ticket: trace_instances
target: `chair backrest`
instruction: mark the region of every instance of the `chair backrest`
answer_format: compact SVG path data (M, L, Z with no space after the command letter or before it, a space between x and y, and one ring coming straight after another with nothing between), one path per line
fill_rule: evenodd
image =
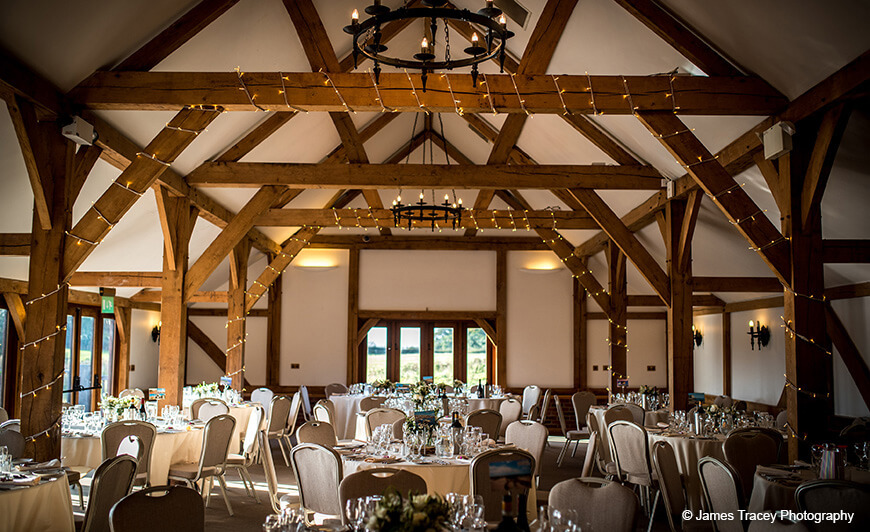
M346 394L348 391L348 387L341 383L329 383L325 388L325 394L327 399L334 394Z
M606 433L600 425L598 419L594 413L590 411L587 415L587 424L590 430L590 433L594 432L598 434L598 438L596 442L596 459L600 470L604 472L605 463L612 462L609 446L605 444L606 440Z
M605 428L615 421L622 420L636 422L635 417L631 410L625 405L614 405L606 410L604 414ZM643 424L642 419L639 424Z
M586 425L585 421L590 408L597 403L597 398L594 393L587 391L581 391L573 394L571 398L577 430L579 430Z
M97 467L92 480L89 493L89 499L81 530L83 532L110 532L109 516L112 508L115 504L130 493L137 469L137 460L129 455L119 455L106 460Z
M190 411L189 413L190 419L199 419L199 414L200 408L210 400L210 398L198 398L193 400L190 406Z
M726 395L719 395L713 400L713 404L720 407L727 407L733 405L733 399Z
M802 512L831 513L842 511L854 514L848 530L870 530L870 485L844 481L828 480L818 480L801 484L796 490L795 497L798 510ZM825 532L844 529L841 523L823 520L819 523L806 522L807 527L811 530Z
M8 420L9 418L7 411L2 407L0 407L0 423L2 423Z
M138 491L121 499L110 511L111 532L152 532L157 529L163 532L205 532L204 500L196 490L182 486L158 486Z
M536 468L534 473L536 477L540 474L540 466L548 435L548 430L544 425L538 422L524 420L513 422L507 427L505 437L505 443L514 445L518 448L528 451L535 458Z
M224 401L209 399L206 403L202 404L199 409L198 418L202 421L207 423L211 419L216 416L229 413L229 407Z
M21 424L20 419L10 419L0 424L0 429L12 430L21 433L20 424Z
M723 448L725 459L736 471L743 492L748 498L751 494L756 468L759 464L766 466L778 462L779 444L782 440L781 434L773 430L773 435L767 432L771 429L748 428L735 430L729 433L723 444Z
M698 463L698 470L707 507L710 511L724 516L729 515L738 516L740 511L743 507L743 498L740 485L737 479L737 474L728 463L722 462L712 457L708 456L700 459ZM713 521L714 529L718 532L744 532L744 527L740 519L718 519Z
M291 400L284 396L277 396L272 399L270 404L267 428L268 434L277 434L284 430L291 408Z
M25 440L23 436L20 432L10 429L0 429L0 446L6 446L7 450L14 460L22 457L25 449Z
M593 467L595 464L597 453L597 448L598 432L591 432L588 439L587 447L581 472L581 477L587 477L592 476L593 471Z
M359 402L359 408L361 412L366 412L374 408L378 408L382 406L385 402L385 398L381 397L363 397Z
M404 425L405 419L399 419L394 421L392 427L392 434L394 440L403 440L404 436Z
M256 405L250 415L247 424L243 440L242 449L242 453L248 463L251 461L258 445L257 436L263 421L264 414L264 410L262 406Z
M131 420L132 421L120 421L106 426L101 433L102 458L104 461L120 454L127 454L120 446L130 437L135 437L139 444L137 476L145 474L147 483L150 477L150 465L153 447L157 432L155 426L148 422Z
M550 400L552 395L552 391L550 389L546 389L544 394L542 402L540 408L540 414L537 420L540 423L544 424L547 416L549 405Z
M251 397L252 402L260 403L264 409L268 409L275 394L268 388L262 387L257 389L252 392Z
M278 482L268 437L266 430L263 429L258 432L258 440L260 448L264 451L261 453L264 472L266 479L267 488L273 512L280 513L281 509L278 494Z
M681 514L686 507L686 500L683 488L683 484L673 447L665 441L658 441L653 445L652 456L654 468L657 475L662 496L669 523L672 531L677 530L676 524L680 523Z
M776 428L781 429L785 429L787 421L788 414L788 410L783 410L776 415L775 422Z
M605 530L609 532L630 532L634 530L639 506L638 499L632 490L612 481L596 478L573 478L558 483L549 491L548 506L560 511L571 510L577 511L578 525L583 530Z
M512 397L511 397L501 402L499 406L499 412L502 417L502 421L500 433L503 436L508 425L521 419L522 413L522 403L518 400Z
M482 452L473 458L469 467L470 475L471 495L481 495L484 501L486 521L491 522L499 521L501 517L501 505L504 494L505 482L493 482L492 477L499 477L498 470L491 471L490 464L509 462L513 466L520 464L525 464L530 472L535 471L536 465L534 456L522 449L495 449ZM532 482L531 474L528 481Z
M639 405L632 403L628 403L622 406L630 412L632 416L632 421L642 426L645 424L645 410Z
M488 409L482 409L467 414L465 420L465 427L472 426L481 427L486 436L494 441L498 439L502 418L500 413L494 410Z
M306 385L300 385L298 393L300 394L302 410L305 419L307 420L310 418L312 410L308 390ZM292 426L288 427L292 430Z
M290 452L291 463L298 486L302 508L306 510L337 517L343 513L339 495L339 487L343 474L341 459L337 452L332 449L318 444L304 443L293 447Z
M199 462L198 477L201 477L203 469L212 467L216 467L220 470L224 469L236 422L234 418L227 414L221 414L212 418L206 423L203 435L203 444Z
M301 391L297 391L292 397L288 416L285 421L285 426L284 430L285 434L292 434L300 412L302 404L302 398Z
M131 389L126 389L121 391L118 396L120 398L124 398L130 396L134 396L144 400L145 394L141 389L137 388L133 388Z
M608 434L615 460L619 478L635 484L650 485L652 477L652 467L650 461L649 444L646 431L642 425L630 421L618 420L608 425Z
M563 410L561 404L560 398L558 394L553 396L557 415L557 418L559 422L563 437L567 438L568 429Z
M332 448L337 445L337 441L335 431L331 424L322 421L310 420L299 426L296 431L296 438L298 443L315 443L327 447Z
M397 491L405 498L415 494L425 494L427 490L427 485L425 480L417 474L406 470L391 468L375 468L355 472L344 478L339 484L339 496L341 508L344 509L348 500L374 495L382 495L386 490L391 488ZM342 511L342 522L346 525L349 521L346 512Z
M524 388L522 398L523 413L527 415L532 407L538 404L541 396L541 390L539 386L535 385L529 385Z
M375 408L366 412L365 417L365 428L367 440L371 439L372 434L376 427L385 424L392 426L397 420L404 420L406 416L405 413L399 410L390 408Z
M330 399L323 399L325 400L320 400L313 406L313 416L315 420L329 423L334 426L336 414L335 411L335 405Z

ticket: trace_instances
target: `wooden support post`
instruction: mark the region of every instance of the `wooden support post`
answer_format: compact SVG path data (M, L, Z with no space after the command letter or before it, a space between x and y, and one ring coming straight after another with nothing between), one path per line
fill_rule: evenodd
M731 396L732 380L732 360L731 337L731 312L722 312L722 343L723 357L722 361L723 395Z
M790 239L790 275L784 295L784 306L786 361L786 394L788 415L789 447L789 462L799 458L808 459L810 443L828 440L827 428L833 412L833 358L825 352L832 349L826 328L825 304L821 297L804 297L824 295L824 266L820 204L823 190L816 190L812 196L813 203L808 210L803 209L802 198L807 180L811 179L810 164L819 154L813 147L828 140L821 137L814 139L812 134L819 129L806 122L794 137L794 150L779 160L783 188L787 193L788 210L783 214L783 235ZM801 337L814 340L812 344Z
M588 386L587 358L588 354L587 337L587 298L585 290L576 278L572 278L573 294L573 312L574 328L573 340L574 356L574 388L577 390L585 390Z
M228 295L226 366L226 374L231 377L233 390L242 391L244 384L244 375L246 343L246 314L245 310L246 300L248 262L251 248L251 241L245 236L234 248L229 257L231 274L229 282Z
M348 325L347 330L348 352L346 375L348 384L366 379L360 370L358 333L359 329L358 317L359 309L359 272L360 250L357 248L349 250L348 305Z
M165 211L163 215L169 224L172 235L171 242L173 246L172 254L174 265L169 262L170 255L164 246L163 272L161 298L161 335L158 371L158 386L165 389L165 398L159 405L181 405L185 365L187 357L187 306L184 299L184 291L185 279L188 266L188 245L198 214L187 198L170 197L167 191L161 189L162 200L158 205L162 204Z
M45 142L42 146L48 160L43 162L51 177L50 181L43 181L48 219L35 210L33 219L29 274L27 316L20 360L21 373L20 406L21 432L27 439L25 455L41 461L60 457L61 429L60 425L63 383L66 320L69 289L64 283L63 264L67 253L65 231L70 228L72 203L70 188L74 156L73 144L60 136L55 123L35 124Z
M673 200L666 206L667 236L666 240L668 273L670 278L671 304L668 308L668 383L671 410L687 410L688 394L693 391L694 384L692 319L693 319L691 260L680 260L681 254L691 254L691 234L685 235L683 229L684 221L689 214L686 200ZM688 237L681 239L681 234Z
M506 360L507 352L506 345L507 329L506 322L507 300L508 296L507 291L507 251L499 249L496 253L497 260L496 277L496 339L493 377L495 385L507 386L507 367Z
M267 321L266 386L278 386L280 383L280 366L282 310L283 274L278 276L269 288L267 307Z
M626 271L626 256L615 242L611 241L608 246L607 253L611 307L609 326L610 360L610 374L609 389L611 394L617 392L617 380L628 378L626 352L627 354L627 294Z
M116 305L114 310L116 327L119 340L119 346L116 360L115 371L115 395L128 387L130 362L131 332L132 307L121 307Z

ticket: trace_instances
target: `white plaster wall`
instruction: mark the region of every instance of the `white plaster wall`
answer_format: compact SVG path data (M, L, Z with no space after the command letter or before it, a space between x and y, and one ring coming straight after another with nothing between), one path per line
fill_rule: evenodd
M870 330L867 325L870 314L870 301L867 297L830 302L862 356L866 365L870 365ZM836 347L834 351L834 396L835 414L849 416L870 416L870 410L864 402L852 377L843 363Z
M159 348L157 343L153 342L151 336L152 329L160 320L160 313L155 311L147 311L133 309L131 317L131 331L130 364L136 368L129 375L129 387L145 389L157 386Z
M252 384L265 384L266 324L266 317L248 317L246 324L247 337L245 344L245 377ZM196 384L202 382L217 382L224 374L214 362L194 341L189 339L188 348L187 383ZM194 316L189 318L219 347L224 351L227 347L227 317L214 317Z
M785 361L784 330L782 326L783 307L733 313L731 325L732 361L732 396L736 399L774 405L778 404L784 385ZM750 320L770 328L770 343L760 350L756 344L755 350L751 350L748 333Z
M283 284L280 374L279 384L284 385L296 385L321 386L334 382L346 381L348 284L349 254L348 250L326 250L306 249L301 252L292 266L285 270ZM314 270L298 267L309 261L322 265L335 265L333 270ZM299 369L290 369L293 363L301 364Z
M509 252L507 258L507 385L519 388L529 384L536 384L543 387L573 387L573 343L572 310L573 291L571 274L567 269L526 271L527 268L559 267L559 261L552 252Z
M610 365L610 359L609 346L606 340L608 336L608 322L605 320L589 320L587 323L587 385L591 388L606 388L609 384L609 371L604 371L603 365ZM597 370L592 371L594 366L597 366Z
M636 388L642 385L663 387L667 387L667 365L666 320L628 320L627 325L627 345L629 350L626 356L629 387ZM587 385L593 388L604 388L609 386L609 371L604 371L603 366L610 364L609 325L608 320L588 320L587 329ZM647 366L655 366L655 371L648 371ZM592 370L595 365L598 370Z
M722 363L723 357L722 340L722 314L713 314L709 315L699 316L694 317L694 325L702 335L702 344L694 348L694 391L714 395L719 395L723 393L723 370Z
M491 311L496 309L496 253L489 251L431 251L365 250L360 252L360 310L452 310Z

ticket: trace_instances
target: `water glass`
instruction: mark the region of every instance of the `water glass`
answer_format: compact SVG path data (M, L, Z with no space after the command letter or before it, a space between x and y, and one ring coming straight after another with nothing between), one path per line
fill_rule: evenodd
M12 458L8 451L7 446L0 446L0 473L10 472L12 469Z

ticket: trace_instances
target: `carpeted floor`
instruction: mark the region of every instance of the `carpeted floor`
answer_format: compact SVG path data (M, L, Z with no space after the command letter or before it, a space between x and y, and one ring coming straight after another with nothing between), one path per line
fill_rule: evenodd
M206 531L211 532L260 532L266 518L272 511L268 498L268 492L262 467L257 464L250 469L260 500L259 504L245 494L244 487L235 472L228 473L228 491L234 515L230 517L217 485L213 490L209 507L206 510ZM544 503L549 489L560 481L580 476L586 445L581 443L574 459L568 452L561 468L556 468L556 460L564 442L564 437L551 437L543 457L539 495L539 503ZM272 452L279 484L279 495L298 493L294 476L291 468L285 466L280 450L273 444ZM668 530L667 522L663 513L659 511L653 530L660 531ZM638 531L646 530L647 519L642 515L638 521ZM83 480L86 495L89 481Z

